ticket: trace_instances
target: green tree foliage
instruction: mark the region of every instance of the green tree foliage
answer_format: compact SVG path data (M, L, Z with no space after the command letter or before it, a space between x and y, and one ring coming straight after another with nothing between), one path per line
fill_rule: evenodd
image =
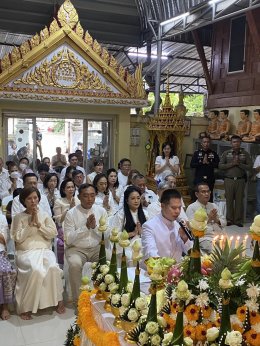
M63 119L59 120L58 120L53 127L53 132L56 133L64 133L65 129L65 120Z
M204 104L204 95L200 94L189 94L184 96L184 104L187 108L187 115L190 116L194 116L194 113L201 113L201 116L203 116ZM151 107L154 102L154 95L153 93L149 93L148 98L149 101L151 106L142 109L144 113L150 111ZM178 104L179 97L177 93L171 93L170 96L171 101L174 107ZM161 93L162 103L164 103L165 98L166 94L165 93Z

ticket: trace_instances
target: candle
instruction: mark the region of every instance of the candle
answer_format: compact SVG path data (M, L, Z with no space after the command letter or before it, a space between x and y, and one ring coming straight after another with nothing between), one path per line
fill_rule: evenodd
M219 245L222 250L223 246L224 235L221 235Z
M242 245L243 243L243 248L244 248L242 256L245 257L246 257L246 253L247 243L248 235L245 235L244 240L243 238L243 242Z
M240 236L237 236L235 243L235 248L239 248L238 247L240 243Z
M234 237L232 236L231 236L228 241L229 246L230 250L232 247L232 242Z
M213 242L213 246L214 248L219 237L219 235L218 235L214 237Z

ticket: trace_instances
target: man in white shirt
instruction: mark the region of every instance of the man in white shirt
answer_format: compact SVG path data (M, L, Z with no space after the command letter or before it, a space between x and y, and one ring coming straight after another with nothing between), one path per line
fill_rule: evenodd
M66 157L65 155L61 154L61 147L56 147L56 155L53 156L51 160L51 164L53 168L56 172L60 173L62 169L66 166L67 162Z
M18 167L16 163L12 162L11 161L8 165L9 178L3 181L1 185L0 183L0 198L1 200L5 197L14 195L13 194L13 191L18 188L23 188L23 182L18 171Z
M158 201L158 197L153 191L148 189L146 186L146 178L141 174L137 174L133 176L132 181L132 185L140 189L142 195L141 197L141 201L143 208L147 208L149 204L150 204L154 203Z
M152 257L166 257L175 258L177 262L179 262L183 253L187 253L194 243L188 239L188 237L176 220L180 214L181 208L181 195L177 190L171 189L163 191L161 198L161 213L143 224L142 229L142 242L144 253L144 259Z
M124 187L127 185L128 175L131 169L131 161L129 159L125 158L124 158L119 161L120 170L118 172L118 180L120 185Z
M37 185L38 179L35 173L28 173L23 176L23 180L24 188L33 187L37 189ZM18 194L13 200L11 212L12 218L17 214L23 212L26 208L20 203L19 199L19 195ZM41 199L39 203L39 207L41 210L47 212L52 218L52 214L51 211L47 197L40 192L41 194Z
M257 215L260 214L260 155L258 155L255 160L253 167L254 172L256 175L257 182L256 195L257 202L256 207L256 213Z
M226 225L226 219L219 209L215 203L209 202L210 198L211 191L208 184L203 182L196 185L195 189L195 193L197 200L193 203L189 205L186 211L189 221L193 218L195 211L200 208L204 208L206 211L208 216L208 220L206 233L204 237L200 238L200 248L202 253L210 254L212 250L213 239L215 236L223 233L223 229Z
M82 171L82 172L84 176L84 181L85 183L86 175L85 169L79 166L78 165L78 158L76 154L74 153L72 153L68 155L69 165L70 166L75 169L78 170ZM66 172L67 167L64 167L61 172L60 179L60 185L63 180L64 180Z
M98 261L101 236L101 232L98 230L100 217L104 217L107 221L107 214L104 208L95 205L96 190L91 184L82 184L79 189L79 193L78 197L81 203L68 211L66 215L64 226L64 237L66 246L65 253L69 269L69 278L74 302L77 302L81 282L82 270L85 263L90 262L90 263ZM105 237L109 237L109 232L105 231Z
M9 176L8 170L3 167L4 166L4 162L2 158L0 158L0 184L4 182L6 180L8 180Z

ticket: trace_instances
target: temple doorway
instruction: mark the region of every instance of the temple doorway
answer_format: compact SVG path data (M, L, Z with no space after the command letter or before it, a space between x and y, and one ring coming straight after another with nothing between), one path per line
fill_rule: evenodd
M24 116L19 114L15 115L5 115L6 127L6 148L5 157L6 161L13 161L18 162L23 156L29 159L31 168L35 170L39 161L46 157L52 158L56 153L56 147L61 147L62 154L68 158L68 154L80 149L82 152L82 162L80 163L88 172L91 171L93 160L98 157L103 159L104 163L104 169L108 169L111 166L112 158L111 142L112 120L105 120L81 119L77 117L72 117L56 118L45 116Z

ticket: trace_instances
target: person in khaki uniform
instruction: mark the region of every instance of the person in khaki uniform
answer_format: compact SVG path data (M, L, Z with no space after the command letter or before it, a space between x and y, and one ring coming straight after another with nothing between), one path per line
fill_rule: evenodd
M252 169L252 161L250 156L248 152L241 148L241 138L237 135L233 135L231 138L231 143L232 149L226 151L222 154L219 165L219 169L223 170L225 172L225 176L224 183L226 199L227 209L227 213L226 217L228 226L234 224L240 227L243 227L243 200L245 187L247 176L246 171Z

